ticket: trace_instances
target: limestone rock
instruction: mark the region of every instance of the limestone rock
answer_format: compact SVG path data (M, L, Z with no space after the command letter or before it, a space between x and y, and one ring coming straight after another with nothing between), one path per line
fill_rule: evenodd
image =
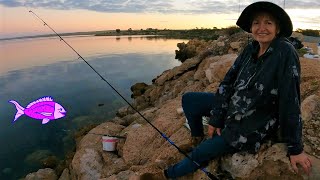
M47 168L45 169L40 169L36 172L28 174L25 178L25 180L45 180L43 179L48 180L57 180L58 178L53 169Z
M123 118L117 117L118 116L115 117L111 120L108 121L116 124L121 125L125 127L129 125L127 121Z
M302 104L302 112L303 118L305 118L303 122L303 135L304 143L307 148L307 152L318 158L320 158L320 133L319 135L318 130L320 127L320 104L319 97L316 95L311 95L304 100Z
M186 45L183 41L183 43L178 43L177 46L180 49L175 51L176 54L175 59L177 59L183 62L187 59L189 59L196 56L200 53L205 49L207 48L207 46L212 42L208 41L201 40L195 39L191 39Z
M218 42L217 45L221 47L224 47L225 45L225 43L223 42Z
M267 145L263 148L255 155L246 153L237 153L222 158L222 169L227 171L231 174L233 178L238 178L251 180L258 179L302 179L302 176L294 173L292 168L288 157L286 156L287 152L286 145L278 143L271 146L272 147L267 147Z
M224 77L226 73L237 57L237 55L235 54L227 54L229 55L219 56L220 60L214 63L211 63L209 68L205 70L205 72L206 76L210 83L216 82L220 82Z
M165 141L159 134L158 132L153 129L150 125L146 125L128 132L127 138L123 148L123 157L126 163L133 165L145 164L153 155L161 146ZM177 106L180 102L175 100L176 101L170 101L164 104L162 108L158 110L157 115L154 120L152 124L162 131L168 136L172 135L183 123L183 121L178 121L175 119L178 116L175 110Z
M139 111L143 110L144 109L149 107L150 105L148 101L145 96L137 96L132 104L135 109Z
M188 59L183 63L179 66L175 67L171 70L170 71L166 71L159 77L155 80L155 84L159 85L163 85L165 81L166 81L170 80L179 75L180 75L189 70L196 67L201 61L203 59L201 59L197 57L193 57L193 58Z
M144 94L146 95L150 102L154 102L158 100L161 96L163 92L164 87L162 85L160 86L155 86L147 90L148 91Z
M300 41L303 42L304 38L304 35L302 33L294 32L293 32L291 36L296 38Z
M125 116L128 115L128 108L126 105L125 107L119 108L116 113L117 116L120 117L120 118Z
M103 161L100 153L96 150L92 148L83 148L79 150L78 150L75 155L72 161L71 165L73 173L72 175L73 175L72 179L85 180L94 180L98 179L102 177L103 165Z
M238 153L232 154L234 155L224 157L222 161L222 168L230 173L231 173L234 178L248 178L252 172L259 164L258 160L254 158L254 155L250 154L245 154L243 155Z
M66 169L64 169L59 179L60 180L71 180L69 171L66 167Z
M177 112L179 115L183 115L184 113L183 109L184 108L181 107L177 108Z
M314 111L317 107L318 106L320 105L320 98L316 95L312 95L308 97L302 102L301 107L301 111L302 117L304 121L309 121L312 117L314 115Z
M231 42L230 45L231 48L237 50L241 49L240 48L240 46L241 42Z
M181 153L177 152L179 151L169 143L167 142L165 142L159 149L158 153L155 153L150 160L150 161L154 163L159 162L165 163L167 167L168 166L171 165L178 161L183 159L184 157ZM185 127L180 125L180 127L175 133L170 136L170 140L175 143L178 147L180 147L191 142L191 138L190 131Z
M106 122L99 125L93 129L85 136L83 138L77 146L78 149L87 148L93 148L99 151L102 151L102 142L101 144L102 135L95 135L97 134L101 134L114 135L118 135L125 127L121 125L113 123L114 122Z
M312 156L310 156L312 163L312 168L310 176L308 176L304 174L303 177L306 180L319 180L320 178L320 159L316 158Z
M141 124L146 124L147 122L137 113L133 113L135 114L131 114L124 117L123 119L125 119L129 125L133 123L133 122ZM146 108L145 110L139 112L145 117L145 118L151 121L154 119L156 111L159 109L155 107L148 107L150 108Z
M200 80L198 81L205 79L206 79L205 70L209 68L211 63L217 62L219 60L219 56L210 56L206 58L199 64L199 66L197 70L194 74L194 79L196 80Z
M128 171L123 171L117 174L111 176L107 178L99 179L102 180L139 180L135 178L135 173L133 171L127 170Z
M300 58L301 70L301 82L300 86L301 90L301 98L304 99L311 95L315 95L320 96L320 61L311 61L310 59L304 58Z
M134 93L130 96L133 98L137 98L135 97L140 96L146 91L148 87L148 85L144 83L138 83L134 84L132 87L131 85L131 91Z
M104 161L103 175L104 177L108 177L114 174L118 174L119 172L127 170L130 167L124 162L123 158L120 158L116 155L109 152L103 152L102 154Z

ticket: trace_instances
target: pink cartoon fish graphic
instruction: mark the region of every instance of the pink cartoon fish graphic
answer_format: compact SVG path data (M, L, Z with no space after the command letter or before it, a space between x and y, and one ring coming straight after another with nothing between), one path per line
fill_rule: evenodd
M13 121L14 122L21 116L24 114L34 119L38 119L42 120L42 124L46 124L47 123L51 120L55 120L64 117L66 114L66 110L59 104L55 102L54 101L52 97L46 96L48 97L43 97L30 103L26 108L24 108L17 102L13 100L8 101L14 104L17 110L17 112Z

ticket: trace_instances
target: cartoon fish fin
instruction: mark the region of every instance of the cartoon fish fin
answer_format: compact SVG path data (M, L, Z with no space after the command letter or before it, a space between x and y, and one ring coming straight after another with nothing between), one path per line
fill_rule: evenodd
M45 124L49 122L51 120L47 118L44 118L42 122L42 124Z
M15 105L16 109L17 109L17 113L15 115L15 119L12 121L14 122L21 116L24 114L24 108L20 105L19 104L19 103L13 100L9 100L11 101L7 101Z
M53 114L49 112L41 112L40 114L44 115L45 116L51 116Z
M44 97L42 97L28 104L26 108L28 108L37 103L41 102L50 101L54 101L52 97L48 96Z

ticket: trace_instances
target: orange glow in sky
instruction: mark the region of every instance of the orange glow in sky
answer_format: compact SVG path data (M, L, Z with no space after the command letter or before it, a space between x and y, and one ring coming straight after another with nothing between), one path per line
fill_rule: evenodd
M35 12L59 33L66 32L73 32L107 30L114 30L118 28L125 30L129 28L136 29L156 28L161 29L190 29L198 27L209 28L217 27L218 28L234 25L239 15L239 11L235 10L234 12L224 13L213 13L204 12L192 13L188 12L184 13L181 12L177 13L147 12L149 13L141 12L130 13L126 12L106 12L81 9L68 9L62 10L34 7L30 8L24 7L8 7L0 4L0 10L1 14L0 21L0 38L19 36L42 34L51 34L51 31L46 27L28 11L31 10ZM320 29L320 9L314 8L315 9L307 8L308 14L305 9L286 9L292 20L295 29L299 28L304 29ZM182 0L176 0L173 5L181 6L183 8L192 8L186 5L182 6Z

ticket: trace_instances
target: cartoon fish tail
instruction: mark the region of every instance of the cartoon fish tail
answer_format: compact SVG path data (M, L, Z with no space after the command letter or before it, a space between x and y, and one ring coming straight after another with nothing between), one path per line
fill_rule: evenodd
M8 101L13 104L14 104L17 110L17 112L15 116L15 119L12 121L14 122L21 116L24 114L24 109L26 108L24 108L20 105L19 104L19 103L13 100L10 100L12 101Z

